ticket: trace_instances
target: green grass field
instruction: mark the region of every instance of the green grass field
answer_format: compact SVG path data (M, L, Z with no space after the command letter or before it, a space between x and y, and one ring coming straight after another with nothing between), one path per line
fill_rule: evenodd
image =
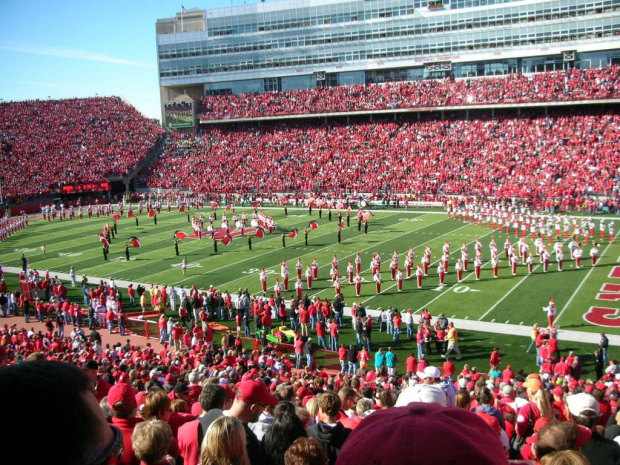
M315 256L320 264L319 279L308 294L332 300L334 292L328 275L333 254L339 255L341 275L345 274L347 262L360 251L363 259L362 271L367 282L362 286L362 296L356 299L353 286L344 282L342 289L347 305L360 300L369 308L393 306L401 309L412 308L416 313L426 306L433 316L443 312L447 317L531 326L534 322L546 326L546 314L541 310L552 297L556 299L559 327L572 330L620 334L620 321L613 318L620 306L612 291L605 301L596 299L604 284L617 285L606 288L613 291L620 283L620 279L608 277L619 263L620 247L618 242L601 244L598 265L592 269L586 257L590 247L584 247L583 269L576 270L570 260L565 261L564 272L557 272L553 257L549 273L543 273L542 266L536 266L534 273L528 276L524 266L519 266L518 276L512 276L505 259L500 262L499 279L493 279L489 264L489 241L493 236L501 250L507 234L447 218L445 213L433 212L421 213L378 209L370 221L368 235L358 231L356 218L351 217L351 227L342 231L342 244L337 243L337 214L328 222L326 211L320 220L316 211L309 217L307 210L289 209L288 216L279 208L266 210L275 220L279 227L275 234L253 239L253 251L248 249L247 237L235 237L229 247L219 243L217 254L210 239L179 241L180 257L175 256L172 236L176 230L192 232L185 213L160 213L157 225L145 215L139 216L139 227L133 219L121 218L118 222L118 232L110 247L110 260L104 261L98 234L106 222L113 223L109 217L46 222L41 219L32 219L29 227L0 245L1 265L21 267L20 255L24 252L33 268L67 273L73 264L78 274L135 282L163 284L189 287L192 283L202 290L210 285L233 293L246 286L252 294L260 291L258 272L263 266L270 273L268 291L272 289L283 259L288 261L293 289L296 259L300 256L305 267ZM488 355L493 345L505 346L504 353L512 353L503 361L530 370L534 369L533 356L524 354L529 339L516 336L469 331L462 333L466 361L487 368ZM419 260L427 243L431 245L433 253L429 276L423 279L423 289L418 290L414 278L405 281L403 291L399 293L387 270L390 255L396 249L401 253L400 264L404 262L404 252L412 245ZM457 284L453 265L463 242L468 242L471 258L476 237L482 240L484 264L481 281L475 281L472 264L462 283ZM439 287L436 269L442 245L447 239L452 247L452 260L445 287ZM382 273L384 281L382 294L376 295L369 268L370 258L375 251L380 251L383 259ZM592 307L604 307L612 310L597 310L606 326L594 325L583 318ZM125 260L125 247L130 236L138 236L143 248L131 248L131 261ZM416 345L402 339L396 348L402 361ZM320 228L310 232L308 247L304 243L303 231L311 220L317 221ZM583 353L594 351L595 346L566 343L561 349L573 348ZM296 239L286 238L286 248L282 244L281 233L298 228L300 233ZM180 265L185 255L189 264L187 275L183 276ZM354 336L345 329L341 340L348 343ZM390 344L378 334L376 340L382 347ZM47 259L42 256L41 245L46 245ZM251 218L251 208L246 209Z

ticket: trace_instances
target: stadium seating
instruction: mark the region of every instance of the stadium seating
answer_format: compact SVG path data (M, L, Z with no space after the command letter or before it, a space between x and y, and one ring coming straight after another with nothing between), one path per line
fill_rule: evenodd
M187 189L198 192L223 192L230 193L294 191L363 192L426 193L438 198L447 194L493 195L503 197L521 196L529 199L552 198L568 198L572 202L581 202L580 197L592 193L610 193L616 182L620 157L617 144L620 139L620 114L588 113L570 116L563 113L545 116L542 112L532 112L529 116L480 119L429 119L351 124L326 125L318 123L288 124L264 124L260 126L216 127L201 136L178 135L168 141L164 154L142 179L143 186Z
M9 199L24 198L59 192L63 184L79 184L104 181L106 176L123 175L131 171L152 149L164 132L155 121L144 118L136 109L116 97L82 99L15 102L0 104L0 161L2 165L11 167L11 176L5 176L2 187L4 195Z
M620 97L620 67L612 66L604 69L591 69L541 73L528 76L517 74L494 78L427 80L408 82L397 82L380 85L373 84L336 87L325 87L259 94L249 93L240 95L206 96L202 99L202 119L209 120L266 117L290 115L381 110L489 104L504 104L593 100L616 98Z

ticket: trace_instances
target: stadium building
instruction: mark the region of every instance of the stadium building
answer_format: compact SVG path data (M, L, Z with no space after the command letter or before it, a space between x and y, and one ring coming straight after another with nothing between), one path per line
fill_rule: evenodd
M189 105L184 101L196 101L202 95L257 93L328 86L405 81L451 76L458 78L541 72L575 68L605 67L620 62L620 4L615 0L282 0L204 10L196 8L181 11L172 18L158 20L156 25L160 92L165 126L177 128L194 126L187 115ZM195 122L196 108L192 108Z

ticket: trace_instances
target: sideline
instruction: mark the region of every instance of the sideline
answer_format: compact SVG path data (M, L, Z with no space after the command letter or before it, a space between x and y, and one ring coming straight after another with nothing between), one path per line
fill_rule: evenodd
M498 334L508 334L530 338L531 330L531 326L467 320L463 319L452 318L446 315L450 321L454 322L457 329L476 331ZM601 335L597 332L584 332L568 330L564 330L560 327L558 330L558 338L560 341L585 343L597 345ZM126 288L130 284L136 285L141 284L146 287L150 286L150 283L141 283L115 279L115 283L122 288ZM620 335L607 334L610 343L616 346L620 346ZM6 273L19 274L22 268L14 267L2 267ZM68 273L53 273L61 280L70 282L71 279ZM87 276L89 283L95 283L107 279L99 277ZM367 314L376 317L380 314L378 310L367 309ZM345 307L345 316L351 317L351 311L350 307ZM207 291L198 289L199 292ZM231 297L236 297L232 293Z

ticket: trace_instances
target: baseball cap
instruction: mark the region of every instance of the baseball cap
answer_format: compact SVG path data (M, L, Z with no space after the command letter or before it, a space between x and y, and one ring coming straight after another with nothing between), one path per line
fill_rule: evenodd
M395 405L397 407L408 406L411 402L420 403L435 403L445 407L447 404L446 396L443 390L438 385L418 384L405 389L399 396Z
M432 378L436 379L441 377L441 375L440 371L437 367L433 366L427 366L424 370L423 372L418 372L417 375L420 379Z
M263 382L256 380L248 380L240 382L236 385L237 397L240 400L246 403L253 404L265 404L273 408L278 403L278 399L276 397L272 396L267 387Z
M111 387L108 393L108 402L111 408L115 410L127 410L136 406L135 392L131 386L125 383L118 383Z
M415 457L415 463L432 463L436 465L468 465L474 463L478 465L495 465L508 463L499 435L489 427L485 421L474 413L458 408L414 402L405 407L379 410L366 418L354 429L340 451L336 464L363 463L388 464L403 463L403 457ZM437 438L442 438L442 443L451 445L438 453L436 448L428 446L437 443ZM378 437L384 438L382 447L376 447L376 441Z
M584 393L580 393L566 397L566 403L569 410L572 415L577 416L586 413L590 413L599 414L599 406L598 402L595 397L590 394Z
M534 392L536 392L542 389L543 385L540 379L534 378L530 378L525 382L523 384L524 387L529 389Z

